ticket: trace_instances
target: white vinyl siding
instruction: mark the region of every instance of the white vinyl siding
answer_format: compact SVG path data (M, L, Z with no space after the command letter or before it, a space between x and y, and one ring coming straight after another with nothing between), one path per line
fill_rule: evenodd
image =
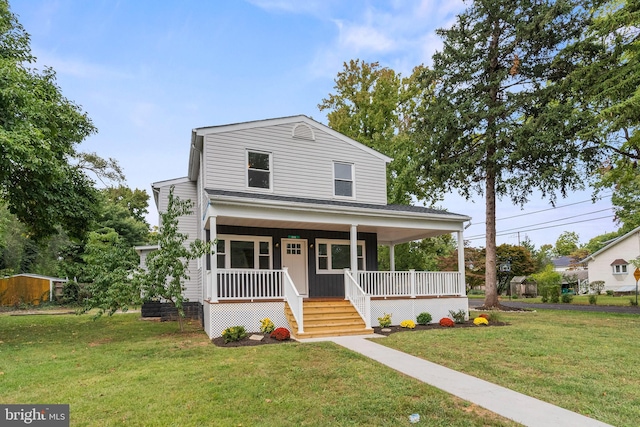
M364 150L339 139L320 129L314 128L315 141L292 137L292 131L296 123L290 123L204 135L204 139L206 182L204 188L244 192L265 190L247 188L247 175L246 150L258 150L271 154L272 172L272 194L277 195L329 200L335 199L334 190L333 163L338 155L340 161L353 164L354 182L359 183L355 200L363 203L386 204L386 164L383 160Z
M188 270L190 278L184 282L185 289L184 296L191 302L202 301L201 271L198 267L198 260L190 260ZM189 235L184 245L188 247L190 243L196 240L199 234L199 220L194 203L194 207L191 215L185 216L179 218L179 232ZM197 197L197 190L196 183L192 182L184 182L174 184L174 196L178 197L182 200L191 200L195 202ZM165 212L168 206L168 196L171 185L160 187L158 212Z

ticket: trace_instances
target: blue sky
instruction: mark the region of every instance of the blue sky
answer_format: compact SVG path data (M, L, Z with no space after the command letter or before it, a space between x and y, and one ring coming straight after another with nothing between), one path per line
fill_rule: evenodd
M104 157L115 157L124 169L129 187L150 190L151 182L186 176L190 134L193 128L300 114L304 114L326 124L326 115L316 107L333 89L335 76L342 68L343 62L358 58L369 62L376 61L407 76L417 64L431 64L431 55L442 46L435 29L449 26L464 6L460 0L304 0L175 0L12 0L9 5L31 37L31 47L40 67L53 66L64 95L83 107L100 131L82 144L83 151L94 151ZM604 219L521 233L521 240L527 234L535 244L553 243L562 231L577 231L583 243L596 235L617 229L609 211L532 227L536 228L610 215ZM498 222L498 231L521 227L608 208L611 204L604 199L596 204L582 203ZM455 196L447 196L441 206L448 210L473 216L472 225L466 232L468 237L484 234L484 202L480 196L474 204ZM500 203L496 217L503 218L550 208L548 202L534 199L523 211L506 201ZM583 192L557 204L564 205L590 199L590 192ZM498 238L498 243L518 243L515 231ZM157 225L157 213L151 200L149 222ZM484 246L484 240L472 240L473 246Z

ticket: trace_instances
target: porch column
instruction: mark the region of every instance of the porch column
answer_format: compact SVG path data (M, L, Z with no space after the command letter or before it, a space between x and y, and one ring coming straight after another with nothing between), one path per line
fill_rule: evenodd
M350 256L351 272L355 281L359 284L358 273L358 267L357 260L358 262L357 249L357 225L352 223L350 231Z
M459 291L461 295L466 295L465 270L464 244L463 231L461 230L457 232L458 259L458 269L460 276L460 285L461 289Z
M213 250L211 251L213 255L209 254L208 256L211 258L209 275L208 282L208 299L212 302L217 302L217 257L216 253L217 227L217 216L209 216L210 237L210 241L213 242Z
M391 243L389 246L390 250L389 252L390 256L390 271L395 271L395 244Z

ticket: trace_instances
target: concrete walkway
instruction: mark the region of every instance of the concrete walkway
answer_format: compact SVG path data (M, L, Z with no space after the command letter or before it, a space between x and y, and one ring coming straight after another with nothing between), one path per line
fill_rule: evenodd
M537 427L548 427L552 426L565 427L601 427L609 425L542 401L480 379L433 363L381 345L371 341L362 336L330 337L324 340L330 341L375 360L395 370L424 382L463 399L476 404L489 410L526 426ZM308 339L301 342L319 341L323 339Z

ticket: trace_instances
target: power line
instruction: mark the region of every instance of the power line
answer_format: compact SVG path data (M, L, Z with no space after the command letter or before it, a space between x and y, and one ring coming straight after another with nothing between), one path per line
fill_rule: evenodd
M594 211L561 218L556 219L539 223L526 225L527 226L522 226L504 230L501 230L500 233L510 232L515 231L522 231L522 228L531 227L542 225L550 224L554 222L563 221L569 219L580 217L611 210L614 208L611 207L603 209ZM485 233L480 235L475 235L468 238L473 239L477 237L485 237Z
M593 202L593 199L588 199L586 200L580 201L564 205L560 205L536 211L528 212L507 217L499 218L495 220L497 222L502 220L511 219L519 217L531 215L544 212L551 210L554 210L566 207L574 206L575 205L589 202ZM601 200L612 195L612 193L603 195L595 199L597 200ZM484 222L473 223L472 226L486 224L486 221L482 221Z
M527 232L541 230L545 229L558 227L580 223L609 218L616 217L613 215L609 215L600 217L578 221L571 222L543 227L536 228L530 229L523 229L519 232ZM506 235L513 234L513 230L506 232L508 231L500 232L496 233L496 237ZM486 237L486 235L480 235L476 237L465 238L465 240L476 240L481 239Z

